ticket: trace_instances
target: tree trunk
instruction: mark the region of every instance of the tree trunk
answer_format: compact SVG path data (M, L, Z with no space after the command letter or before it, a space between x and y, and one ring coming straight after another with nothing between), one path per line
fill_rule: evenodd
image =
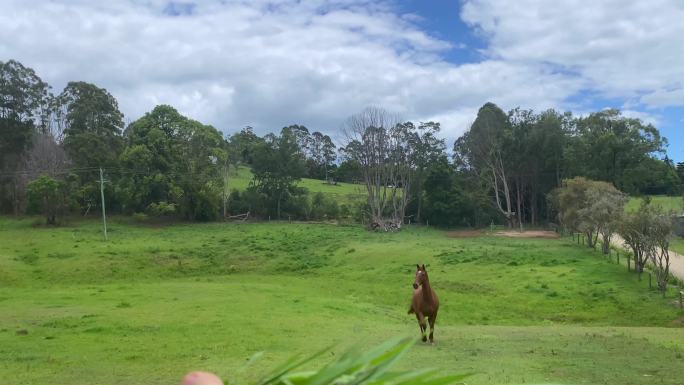
M610 243L612 236L612 234L603 233L603 241L602 250L604 255L606 255L610 254Z
M419 191L418 196L417 204L416 221L418 223L420 223L421 219L421 215L422 199L422 191Z
M520 232L523 232L523 225L522 220L523 222L522 209L522 196L520 178L516 183L516 192L517 198L516 196L517 210L517 218Z

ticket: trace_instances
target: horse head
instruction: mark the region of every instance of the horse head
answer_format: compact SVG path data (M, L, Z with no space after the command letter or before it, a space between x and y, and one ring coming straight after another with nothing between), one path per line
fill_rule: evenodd
M417 267L415 278L413 285L413 288L416 289L424 284L428 279L427 272L424 264L420 267L417 263L416 267Z

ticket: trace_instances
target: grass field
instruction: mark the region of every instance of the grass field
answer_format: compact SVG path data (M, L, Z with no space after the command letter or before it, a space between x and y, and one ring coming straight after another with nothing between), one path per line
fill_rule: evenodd
M675 236L672 240L671 243L671 249L675 251L680 254L684 255L684 237Z
M337 185L329 184L321 180L304 178L299 181L297 185L308 189L310 193L314 193L321 192L335 198L340 203L350 203L356 201L363 201L366 195L364 186L359 184L345 183L338 183ZM228 184L230 189L236 189L241 191L247 189L252 179L252 175L251 170L247 167L241 166L235 172L230 174Z
M416 262L426 263L442 304L435 335L436 346L418 345L399 363L399 367L435 367L450 373L475 372L468 384L680 384L684 374L684 338L681 313L675 305L673 293L665 300L623 269L565 239L453 238L443 231L413 227L396 234L370 233L356 226L266 223L254 224L193 224L162 227L134 225L122 220L110 224L110 241L102 242L98 222L79 222L60 228L32 228L30 220L0 219L0 373L13 384L175 384L189 369L213 370L236 384L248 380L294 354L312 352L335 342L334 354L354 343L369 347L395 335L419 335L415 319L407 314ZM243 368L249 357L260 350L267 353L248 370ZM332 356L314 362L317 366Z
M667 196L653 195L655 196L650 196L652 204L658 205L662 207L666 210L670 210L679 213L684 213L684 198L680 196ZM642 198L638 197L631 197L626 206L626 211L636 211L642 203Z

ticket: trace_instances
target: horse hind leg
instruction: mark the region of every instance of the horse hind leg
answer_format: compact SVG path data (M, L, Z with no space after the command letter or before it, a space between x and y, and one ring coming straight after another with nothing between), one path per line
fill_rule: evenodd
M428 317L429 327L430 325L430 330L429 339L430 343L434 343L434 338L433 340L434 334L434 327L436 319L437 314L436 313Z

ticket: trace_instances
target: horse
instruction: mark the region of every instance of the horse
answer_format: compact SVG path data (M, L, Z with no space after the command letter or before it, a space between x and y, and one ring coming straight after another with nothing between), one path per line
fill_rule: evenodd
M434 326L439 308L439 300L436 293L431 287L427 272L424 263L422 266L416 265L416 273L413 285L414 291L411 305L407 314L415 314L418 321L421 332L423 342L427 341L426 335L427 327L424 317L427 317L429 323L430 329L429 339L430 343L434 343L433 336L434 330Z

